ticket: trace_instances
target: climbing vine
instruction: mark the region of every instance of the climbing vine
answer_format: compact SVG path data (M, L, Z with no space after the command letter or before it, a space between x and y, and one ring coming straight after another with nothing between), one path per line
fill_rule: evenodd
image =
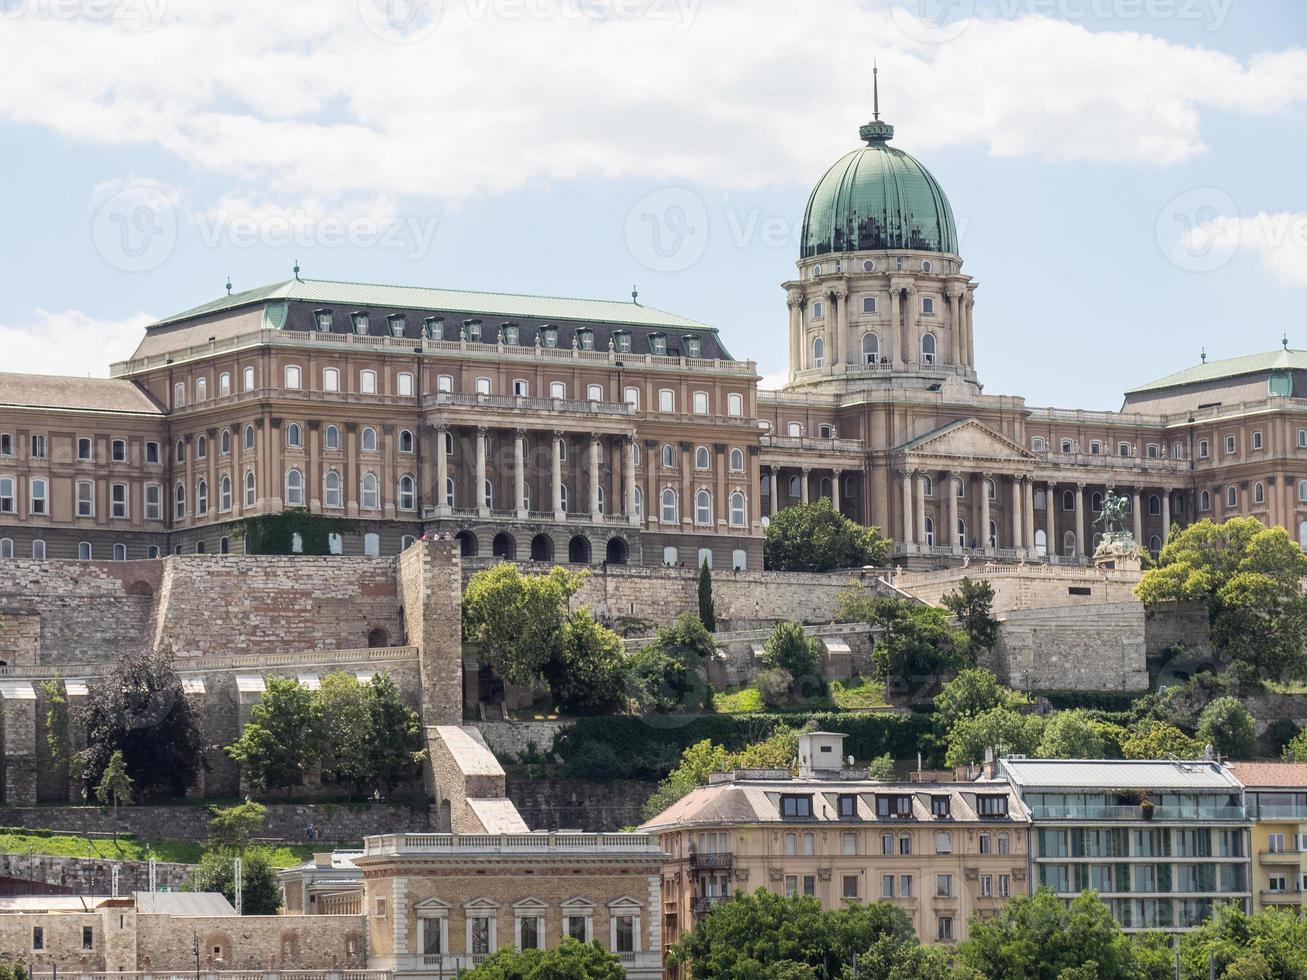
M295 509L276 514L258 516L245 520L243 530L247 554L268 555L283 555L300 554L314 556L330 555L329 536L334 533L342 535L359 530L359 521L314 514L304 509ZM301 548L294 550L294 538L298 532Z

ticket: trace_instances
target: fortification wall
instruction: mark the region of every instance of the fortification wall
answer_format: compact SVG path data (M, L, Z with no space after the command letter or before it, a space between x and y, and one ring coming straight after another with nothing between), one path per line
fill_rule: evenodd
M658 786L654 783L639 782L593 783L568 779L526 780L509 779L508 795L530 828L541 830L580 830L609 833L640 824L644 819L642 810L646 801Z
M0 855L0 876L13 877L71 889L74 894L109 894L111 890L113 869L117 868L119 875L119 894L126 895L133 891L149 891L149 862L67 857L8 853ZM163 862L156 862L156 882L158 886L176 891L181 890L191 869L191 865Z
M992 656L994 671L1012 687L1031 690L1142 691L1148 687L1145 653L1145 627L1143 605L1136 601L1009 611L1001 620L1000 637Z
M995 589L994 610L997 616L1016 610L1135 601L1134 589L1140 581L1140 572L1101 571L1085 566L1034 564L1020 565L988 563L975 563L968 566L916 572L900 572L889 579L894 586L932 605L939 605L942 596L956 589L962 578L985 579Z

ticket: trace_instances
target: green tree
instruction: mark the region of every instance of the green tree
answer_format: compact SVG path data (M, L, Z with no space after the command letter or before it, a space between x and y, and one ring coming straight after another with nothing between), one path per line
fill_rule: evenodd
M85 786L97 787L114 752L120 752L137 793L143 800L157 796L181 797L194 782L202 760L202 742L191 708L168 651L132 653L117 661L103 682L92 686L85 703L78 713L77 724L86 731L87 745L79 760Z
M956 618L967 637L968 651L973 659L981 653L992 649L997 640L999 624L992 611L995 592L989 580L964 577L959 581L957 589L946 594L941 599L941 605Z
M1307 728L1296 735L1284 748L1282 753L1284 761L1291 762L1307 762Z
M764 538L764 565L769 570L818 572L836 569L886 565L890 559L891 543L876 527L864 527L836 512L828 499L822 498L814 502L784 508L769 519Z
M226 808L209 807L210 819L208 825L208 839L210 847L223 848L239 852L247 850L255 833L263 827L267 808L257 802L247 801Z
M646 802L644 812L646 819L652 819L697 787L707 784L712 773L731 771L735 769L792 769L797 758L798 732L782 724L768 738L734 753L706 739L685 748L677 766L672 770Z
M57 677L38 683L47 705L45 720L45 737L51 764L55 771L65 775L66 780L71 777L70 768L74 763L71 751L71 717L65 684L61 678Z
M1267 528L1257 518L1234 518L1219 525L1207 519L1173 533L1162 551L1157 566L1144 574L1136 592L1150 609L1160 603L1185 600L1198 601L1206 606L1212 643L1227 659L1244 666L1240 676L1279 681L1305 672L1304 641L1307 637L1307 602L1299 585L1307 570L1307 556L1281 527Z
M1121 742L1122 753L1126 759L1160 759L1172 756L1182 759L1196 759L1202 757L1204 745L1188 736L1175 725L1155 719L1149 719L1139 723L1131 729Z
M255 791L288 790L301 785L317 759L319 746L318 704L312 693L292 678L270 676L265 679L265 690L261 699L251 710L250 718L237 741L226 748L227 754L243 768L251 786Z
M479 646L482 658L506 681L525 686L533 685L543 678L549 664L557 658L562 645L569 602L582 585L583 577L556 567L546 575L523 575L514 563L502 563L473 575L462 599L464 628L468 639Z
M762 660L765 667L784 670L789 674L795 687L792 694L801 700L825 694L825 684L821 674L821 644L816 638L807 636L802 625L796 622L788 621L778 624L764 644Z
M711 572L706 557L700 565L698 584L698 615L705 628L710 632L715 633L717 629Z
M974 717L995 708L1004 707L1015 709L1029 702L1025 696L1001 685L991 671L978 667L963 670L947 683L934 698L934 707L937 720L942 731L947 732L958 721L964 718Z
M120 805L126 806L132 803L133 781L128 773L122 750L114 750L96 788L96 797L101 806L111 806L114 820L114 840L117 840L117 821L118 809Z
M910 605L905 609L906 615L875 644L873 657L878 677L885 680L893 679L912 686L927 685L939 682L943 677L966 665L966 640L953 625L949 615L941 609L923 605Z
M1290 910L1267 908L1249 915L1231 903L1217 908L1212 916L1198 928L1184 935L1180 943L1183 980L1207 980L1209 955L1219 977L1237 980L1299 980L1307 975L1307 921Z
M868 766L868 778L875 780L888 782L896 780L896 772L894 760L888 752L872 759Z
M333 672L321 678L319 690L315 693L317 754L323 782L349 787L352 795L371 791L374 772L368 753L372 739L373 721L370 685L362 685L353 674Z
M1033 754L1043 734L1044 719L1032 714L1022 714L1010 708L998 707L975 716L961 719L954 724L947 734L946 764L952 767L983 762L987 749L996 757L1009 754Z
M588 610L582 609L570 616L566 623L557 656L547 669L549 683L554 701L560 711L575 715L601 715L616 712L625 700L625 656L621 638L614 632L596 621Z
M1078 709L1056 712L1046 720L1043 732L1035 752L1038 757L1049 759L1097 759L1105 757L1106 748L1103 738L1095 728L1094 723L1086 711Z
M972 920L969 939L958 946L957 961L986 977L1031 980L1058 980L1081 975L1065 972L1083 969L1089 962L1097 965L1096 977L1132 980L1136 975L1135 949L1113 918L1107 905L1092 892L1085 892L1067 904L1044 888L1032 896L1013 897L993 918Z
M598 943L583 944L571 938L564 938L557 948L546 950L537 949L522 951L503 949L469 972L463 974L464 980L624 980L626 974L618 957L602 949Z
M281 894L276 877L276 872L265 851L258 849L248 849L242 853L224 848L210 848L203 853L199 862L189 874L183 889L192 892L214 892L223 894L230 903L235 904L235 871L234 860L239 857L242 863L242 891L241 914L246 915L276 915L281 906Z
M1201 712L1196 734L1198 742L1209 744L1224 757L1237 760L1253 759L1257 754L1257 733L1255 718L1239 699L1229 696L1214 699Z
M760 888L755 893L738 895L698 921L669 951L669 964L687 967L694 977L704 980L772 980L776 977L839 980L855 956L871 958L862 976L943 980L948 974L942 954L922 955L911 922L903 910L887 903L852 904L840 910L825 911L814 897L785 898ZM926 972L909 972L918 967Z
M683 613L674 623L659 629L654 640L631 657L627 671L628 687L637 706L643 713L668 713L711 708L713 691L707 680L707 665L717 649L715 642L698 617L691 613Z
M376 673L370 682L371 692L370 704L371 728L366 751L371 768L371 781L373 786L381 789L388 795L399 785L417 777L425 752L421 747L421 728L418 713L404 703L399 690L392 678L387 673Z

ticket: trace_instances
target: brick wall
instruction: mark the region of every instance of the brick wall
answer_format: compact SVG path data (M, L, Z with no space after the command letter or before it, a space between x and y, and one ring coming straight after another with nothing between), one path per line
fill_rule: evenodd
M366 962L366 925L364 916L279 916L175 917L164 915L136 914L137 969L149 969L162 972L173 971L187 975L195 970L193 943L198 934L206 968L211 966L212 948L223 947L223 970L363 968Z

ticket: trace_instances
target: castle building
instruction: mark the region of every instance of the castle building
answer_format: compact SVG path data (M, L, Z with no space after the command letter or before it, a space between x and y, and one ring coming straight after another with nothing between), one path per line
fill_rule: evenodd
M880 526L895 541L895 561L922 568L981 554L995 559L1081 563L1094 553L1096 520L1108 489L1128 498L1135 539L1156 553L1176 523L1249 514L1307 540L1307 353L1290 350L1203 363L1127 392L1119 413L1031 407L1021 397L986 393L976 371L975 281L964 271L951 204L927 168L892 144L893 128L878 117L860 130L864 145L835 162L808 199L795 278L783 284L788 308L789 382L779 391L759 390L755 363L733 359L713 327L636 302L548 298L295 279L222 297L150 325L135 352L102 380L0 374L0 557L123 558L237 550L248 518L298 509L342 520L329 546L343 554L390 554L426 532L458 536L464 555L592 563L760 568L763 528L778 509L823 497L855 521Z

